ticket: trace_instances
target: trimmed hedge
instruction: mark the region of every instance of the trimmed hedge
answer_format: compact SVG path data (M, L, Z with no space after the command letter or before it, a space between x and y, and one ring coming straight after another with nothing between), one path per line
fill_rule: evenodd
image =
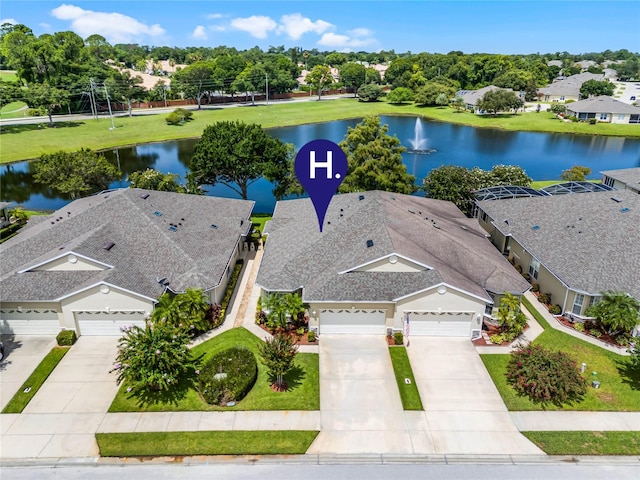
M220 323L224 320L232 297L243 266L244 260L242 259L237 260L233 271L226 288L224 296L221 303L222 312L220 316L222 320Z
M245 397L256 382L258 369L256 358L252 352L246 347L237 346L220 352L212 357L201 370L198 379L198 388L204 400L209 404L224 405L228 402L238 401ZM224 372L225 376L218 375Z
M59 346L71 346L75 343L77 339L76 332L73 330L63 330L57 335L56 339Z

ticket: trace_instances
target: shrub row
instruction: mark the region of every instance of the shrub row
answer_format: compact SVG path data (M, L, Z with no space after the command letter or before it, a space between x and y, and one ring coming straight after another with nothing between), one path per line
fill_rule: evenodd
M257 378L257 362L253 353L247 347L237 346L218 353L207 362L201 370L198 379L198 388L205 401L210 404L224 405L228 402L238 401L245 397L254 385Z
M220 306L221 306L222 312L220 316L220 324L224 321L232 297L235 290L236 285L242 269L244 261L243 259L237 260L233 271L226 288L225 293Z
M77 339L76 332L73 330L63 330L57 335L56 339L59 346L71 346L75 343Z

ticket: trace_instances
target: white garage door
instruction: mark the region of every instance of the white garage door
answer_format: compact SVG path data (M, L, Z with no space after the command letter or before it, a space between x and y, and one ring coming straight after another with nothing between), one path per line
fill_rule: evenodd
M39 309L29 309L22 306L21 310L13 309L0 310L0 333L5 334L46 335L56 335L61 329L57 314L55 310Z
M140 311L114 311L110 312L100 311L83 311L79 312L75 312L76 322L78 326L78 336L84 335L87 336L122 336L124 327L128 327L136 325L140 326L144 326L145 322L144 317L146 312Z
M367 309L328 309L320 311L319 326L319 334L377 334L384 335L386 331L385 327L386 311L378 309L371 310Z
M474 317L474 312L409 312L410 331L410 335L417 336L434 336L471 337L471 322Z

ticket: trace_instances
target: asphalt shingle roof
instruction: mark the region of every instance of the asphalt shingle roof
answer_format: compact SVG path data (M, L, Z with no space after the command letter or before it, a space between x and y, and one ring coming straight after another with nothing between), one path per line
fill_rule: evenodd
M640 299L640 195L628 190L542 197L521 198L479 202L479 207L492 218L497 228L504 234L510 234L545 266L571 288L594 294L610 289L625 291Z
M600 96L586 99L575 102L567 106L567 111L578 113L600 113L623 114L640 114L640 108L619 101L609 96L602 95Z
M629 188L633 190L640 191L640 167L635 167L637 168L632 168L602 171L602 174L615 180L623 183Z
M547 95L555 95L578 96L582 85L585 82L592 79L600 81L604 80L604 74L580 73L581 74L572 75L561 81L555 82L538 90Z
M98 282L103 281L151 298L157 298L164 290L157 280L164 277L168 279L170 290L181 291L191 287L209 289L219 284L239 238L248 232L253 202L249 201L133 189L121 189L76 200L43 220L27 227L17 235L0 246L0 301L39 301L52 300ZM106 270L67 272L32 271L17 273L70 252L113 267ZM109 250L102 247L109 241L115 245ZM175 224L175 232L169 228Z
M443 282L489 301L487 292L523 292L530 286L508 263L486 238L476 220L465 217L453 203L419 197L377 191L335 195L327 212L323 233L319 232L315 211L309 199L278 201L273 218L264 231L269 235L256 283L270 291L293 291L304 286L304 301L387 301L408 295ZM434 269L416 272L354 272L357 267L392 254L397 254ZM374 244L368 248L366 240L371 240Z

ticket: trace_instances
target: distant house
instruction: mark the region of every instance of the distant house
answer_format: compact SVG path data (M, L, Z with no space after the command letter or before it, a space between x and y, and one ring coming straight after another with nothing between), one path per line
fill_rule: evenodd
M601 299L601 292L607 290L624 291L640 301L640 229L640 196L630 190L610 191L482 201L478 202L478 222L488 233L493 244L527 273L539 284L540 291L551 294L551 303L560 305L562 311L578 319L585 316L586 309Z
M597 67L600 65L596 62L591 60L584 60L576 62L575 61L575 65L580 68L581 68L582 71L585 71L592 67Z
M551 60L547 62L547 66L556 66L561 68L563 65L563 64L562 60Z
M640 108L621 102L609 96L599 96L572 103L567 106L567 115L576 117L580 120L586 120L595 119L600 122L604 122L620 124L640 124Z
M583 83L589 80L593 80L604 81L604 74L581 73L567 77L563 80L555 82L545 87L538 89L542 101L549 102L565 102L569 100L577 101L580 100L580 89Z
M603 176L602 183L612 187L618 190L630 190L633 192L640 194L640 167L623 169L602 171Z
M478 113L482 113L482 111L478 108L477 103L487 92L496 90L500 90L513 91L510 89L503 88L492 85L476 90L461 90L456 93L456 96L462 98L465 104L466 109L470 110L477 114Z
M0 228L4 228L10 224L10 218L9 220L8 210L11 203L7 202L0 202Z
M57 333L62 329L75 330L78 335L121 335L121 326L142 325L163 292L181 293L188 288L202 288L211 303L219 303L251 225L250 216L254 202L203 196L127 188L99 194L74 201L34 224L30 224L17 235L0 245L0 333L47 335Z
M409 317L411 335L471 337L480 333L483 316L497 306L505 291L521 296L530 286L493 247L475 220L468 218L451 202L379 191L334 195L328 210L323 231L319 232L315 210L309 199L278 201L272 220L264 227L268 238L256 283L264 292L298 292L309 306L310 326L321 334L368 334L383 335L389 330L404 330Z

